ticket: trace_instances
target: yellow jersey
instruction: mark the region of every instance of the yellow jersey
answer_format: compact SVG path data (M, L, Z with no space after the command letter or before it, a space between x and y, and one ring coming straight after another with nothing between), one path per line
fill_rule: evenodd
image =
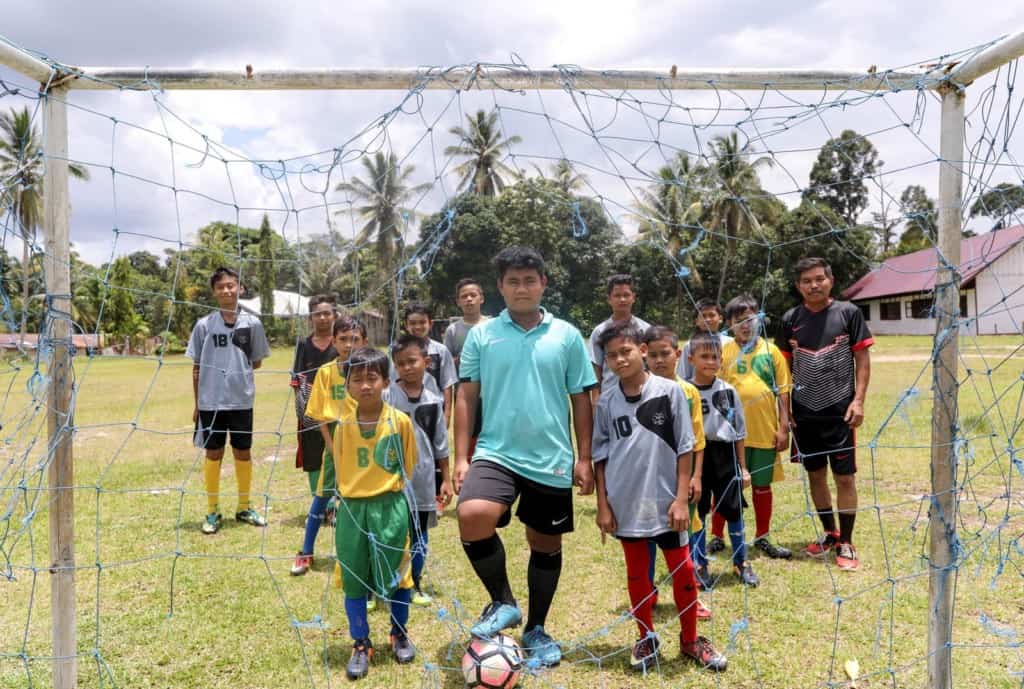
M775 449L775 437L779 427L778 395L790 393L791 381L789 367L778 347L759 336L750 348L743 348L735 340L724 344L722 354L723 364L720 377L735 388L742 402L747 432L745 445L752 448Z
M307 406L307 415L322 422L337 421L333 434L332 453L334 460L338 494L345 498L369 498L389 492L400 492L413 473L417 460L417 452L413 424L407 415L385 403L376 423L371 427L358 422L356 404L350 399L346 401L333 399L328 395L316 395L316 386Z
M319 367L314 378L306 408L305 415L321 423L338 421L344 408L355 407L355 400L347 395L341 361L336 359Z
M703 424L703 416L700 393L695 386L676 375L675 380L682 390L687 401L695 440L693 451L696 452L704 450L706 445Z

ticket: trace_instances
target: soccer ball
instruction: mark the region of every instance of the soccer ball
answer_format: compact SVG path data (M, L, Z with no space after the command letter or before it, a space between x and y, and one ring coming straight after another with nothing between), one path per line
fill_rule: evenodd
M469 645L462 660L462 667L467 689L510 689L517 685L523 665L523 659L521 649L514 639L504 634L500 634L490 640L474 638Z

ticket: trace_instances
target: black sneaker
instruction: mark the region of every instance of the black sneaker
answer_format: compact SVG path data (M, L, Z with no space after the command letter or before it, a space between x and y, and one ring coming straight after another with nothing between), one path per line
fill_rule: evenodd
M715 536L707 544L706 550L708 554L713 554L724 551L727 546L722 538Z
M351 680L356 680L366 676L371 659L373 655L373 649L372 642L368 638L355 641L352 654L346 666L346 671L347 677Z
M760 550L770 558L775 559L790 559L792 556L792 551L784 547L774 544L768 540L766 536L756 538L753 545Z
M406 664L411 662L415 659L416 653L415 649L405 632L399 629L394 629L391 634L390 639L390 643L396 659L396 662L400 664Z
M630 664L632 668L638 671L645 672L657 663L659 648L659 641L654 635L646 635L633 644L630 660Z
M714 583L710 576L707 565L702 565L695 568L695 575L696 581L700 590L712 590Z
M760 583L759 577L755 574L751 565L749 562L745 562L740 566L734 566L734 571L739 578L742 584L751 587L757 587Z

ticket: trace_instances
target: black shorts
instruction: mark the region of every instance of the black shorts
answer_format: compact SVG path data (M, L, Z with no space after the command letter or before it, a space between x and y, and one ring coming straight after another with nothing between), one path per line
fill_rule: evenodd
M301 420L297 436L298 442L296 464L306 472L312 472L321 470L325 448L325 443L319 427L301 428Z
M736 456L734 443L707 441L704 451L701 490L701 495L697 509L702 521L712 508L712 498L714 502L714 511L728 522L735 522L742 518L742 511L745 506L745 501L742 492L742 481Z
M793 431L791 455L794 460L802 463L807 471L816 471L831 465L834 475L851 475L856 473L856 449L855 432L843 419L799 419Z
M244 450L250 449L252 445L253 417L253 409L244 410L200 410L195 433L195 442L197 446L209 450L219 450L224 448L230 432L230 444L233 449Z
M557 535L572 532L574 528L574 519L571 488L555 488L529 480L492 461L478 459L472 461L459 495L459 502L478 499L499 503L510 507L518 499L516 515L522 523L540 533L547 535ZM506 526L511 522L511 509L507 509L497 523L499 528Z

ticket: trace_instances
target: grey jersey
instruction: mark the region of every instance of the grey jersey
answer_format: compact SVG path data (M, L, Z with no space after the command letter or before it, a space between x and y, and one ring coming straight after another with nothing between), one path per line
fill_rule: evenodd
M449 351L454 359L458 359L460 355L467 335L472 328L488 320L488 316L481 316L481 318L476 324L468 324L461 318L454 318L447 327L443 335L443 344Z
M448 440L443 407L443 398L425 384L429 377L425 376L425 383L419 397L411 400L398 383L393 383L384 393L384 400L399 410L407 414L413 422L417 447L418 460L411 479L405 483L405 491L411 511L436 512L435 461L449 456Z
M592 454L595 462L605 462L605 489L617 523L616 535L622 537L648 537L669 531L668 508L676 498L678 456L692 450L695 442L687 401L679 385L674 381L650 375L637 397L626 397L618 383L603 391L598 402L594 425Z
M601 334L617 322L609 318L596 326L592 332L588 341L588 346L592 364L601 368L602 372L601 381L601 389L605 390L616 386L618 382L618 376L608 367L604 365L605 357L603 348L598 345ZM629 321L642 335L650 324L634 315Z
M198 320L192 331L185 354L200 366L197 407L203 411L252 409L254 405L255 389L252 363L265 359L271 352L262 324L257 317L240 311L234 324L229 327L218 310Z
M426 371L428 380L424 381L425 386L438 393L456 384L458 379L452 355L445 346L433 339L429 339L427 350L428 357ZM391 382L398 382L398 373L395 367L391 365Z
M736 389L717 377L712 384L705 386L694 384L700 393L702 406L704 433L707 442L732 442L746 438L746 430L742 404Z
M679 377L691 382L694 372L693 368L689 362L690 344L688 341L683 349L678 363L676 372ZM724 333L716 333L723 348L726 344L734 339L733 337Z

